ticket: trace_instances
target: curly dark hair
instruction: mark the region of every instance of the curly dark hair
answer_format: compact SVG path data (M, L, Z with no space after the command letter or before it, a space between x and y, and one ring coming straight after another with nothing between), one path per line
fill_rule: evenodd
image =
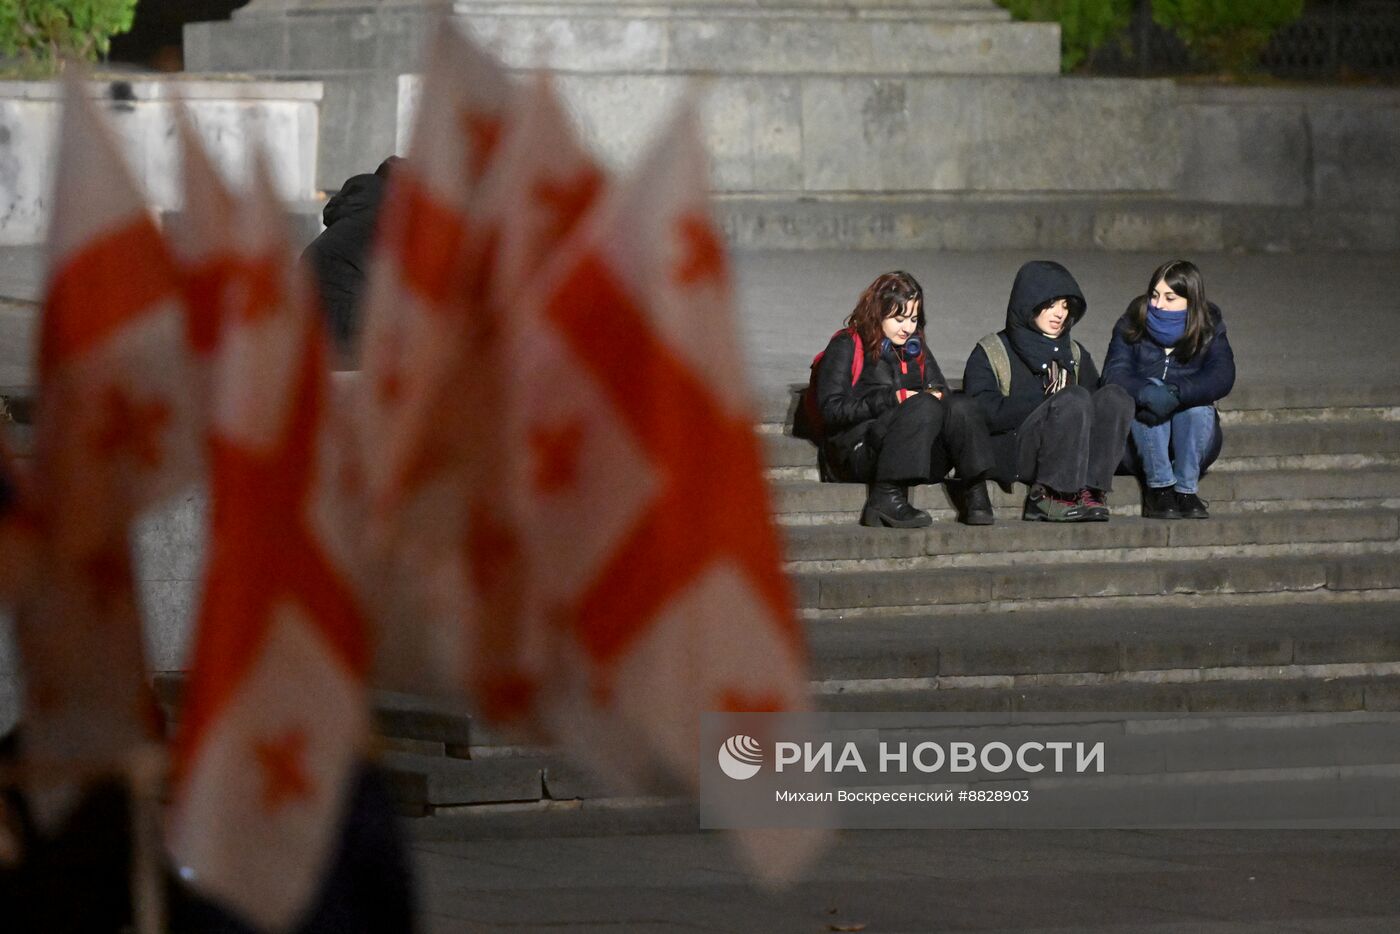
M882 320L899 314L910 300L917 301L917 333L922 341L925 319L922 287L912 275L903 271L891 271L878 276L861 294L853 310L845 321L846 326L855 330L866 353L872 355L878 353L883 337Z

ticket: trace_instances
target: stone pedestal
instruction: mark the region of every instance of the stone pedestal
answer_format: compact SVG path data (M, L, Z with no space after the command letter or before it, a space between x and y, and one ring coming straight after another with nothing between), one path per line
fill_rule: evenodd
M574 79L591 78L610 115L603 123L623 125L637 109L650 110L657 86L671 87L688 76L715 75L727 80L748 79L749 96L803 86L803 107L821 108L828 93L835 108L875 81L941 76L1055 76L1059 68L1058 25L1014 22L991 0L635 0L520 0L439 4L399 0L254 0L229 22L190 24L185 32L185 58L189 70L313 77L325 84L318 180L331 188L393 151L402 135L397 76L420 70L425 33L444 10L514 69L545 67ZM712 123L764 122L767 110L749 107L730 98L740 109L720 115ZM905 116L912 123L937 124L938 113L918 110L917 100ZM860 127L848 142L858 146Z
M214 160L236 181L246 177L255 148L265 144L274 155L272 172L280 194L291 202L314 198L320 86L313 82L125 78L89 82L91 96L101 100L133 172L155 209L166 212L179 206L178 150L171 102L183 99ZM61 117L63 88L57 81L0 81L0 246L38 243L46 231L54 168L53 148Z

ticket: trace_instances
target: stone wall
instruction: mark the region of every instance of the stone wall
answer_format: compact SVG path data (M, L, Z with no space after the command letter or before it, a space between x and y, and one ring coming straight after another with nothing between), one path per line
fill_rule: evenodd
M1176 89L1184 152L1178 193L1182 198L1226 204L1400 211L1400 88L1257 88L1182 84Z
M134 78L125 75L121 80L89 82L92 96L100 99L128 157L128 163L156 210L172 210L180 204L177 142L173 120L172 103L183 98L196 126L216 162L235 180L246 178L256 144L264 144L272 154L273 177L283 198L298 202L316 197L315 175L321 87L314 82L278 82L202 79ZM53 180L53 149L61 115L62 86L56 82L4 81L0 83L0 246L33 243L43 239Z

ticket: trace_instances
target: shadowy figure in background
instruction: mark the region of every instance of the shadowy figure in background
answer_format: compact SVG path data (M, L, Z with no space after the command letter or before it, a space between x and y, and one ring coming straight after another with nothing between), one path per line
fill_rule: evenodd
M395 155L383 161L373 174L362 174L351 177L327 203L322 214L326 229L303 251L302 260L312 271L322 307L327 316L328 328L343 367L349 361L360 324L359 310L367 278L369 254L380 207L392 167L403 160Z

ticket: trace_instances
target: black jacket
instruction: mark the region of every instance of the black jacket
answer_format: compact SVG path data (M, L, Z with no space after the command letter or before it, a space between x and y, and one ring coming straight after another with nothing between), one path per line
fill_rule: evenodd
M965 366L963 391L977 401L987 419L997 464L996 479L1006 487L1016 480L1018 446L1017 431L1026 418L1045 400L1043 379L1038 366L1033 369L1032 351L1043 342L1042 352L1048 356L1061 357L1070 347L1071 329L1082 317L1087 307L1082 291L1073 276L1060 264L1047 261L1026 263L1018 272L1008 303L1005 327L997 333L1009 356L1011 373L1010 394L1002 396L992 366L981 346L974 347ZM1070 299L1070 317L1058 339L1046 338L1034 329L1033 321L1038 307L1061 297ZM1098 387L1100 377L1091 354L1081 344L1077 384L1092 390Z
M331 333L338 348L346 353L359 327L358 314L367 272L368 256L386 180L375 174L353 175L328 202L322 212L326 228L303 252L302 259L312 270Z
M918 389L937 388L947 392L947 382L921 333L923 352L919 358L905 360L894 350L872 355L864 347L865 358L859 378L853 386L851 379L856 339L850 330L842 330L832 337L817 367L815 386L817 406L821 414L825 436L822 446L825 478L853 481L864 480L873 466L874 452L864 448L867 430L878 416L900 404L899 392L908 385Z
M1147 332L1136 342L1129 342L1125 334L1129 331L1131 307L1115 324L1105 361L1103 383L1121 385L1133 398L1153 377L1176 387L1182 408L1213 404L1228 395L1235 381L1235 363L1220 310L1212 303L1209 307L1209 314L1214 333L1210 341L1190 359L1183 362L1176 353L1169 355Z

